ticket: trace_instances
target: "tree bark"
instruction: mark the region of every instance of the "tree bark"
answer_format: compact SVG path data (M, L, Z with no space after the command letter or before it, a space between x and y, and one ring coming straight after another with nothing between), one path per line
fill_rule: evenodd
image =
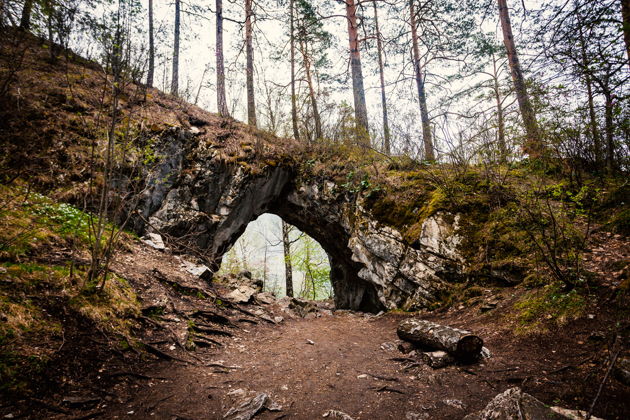
M350 52L350 63L353 86L353 95L355 112L355 116L358 134L358 139L359 143L366 146L370 145L369 137L367 109L365 95L359 46L358 31L358 26L356 16L356 9L355 0L345 0Z
M246 14L245 23L246 64L246 79L247 101L248 124L254 127L257 126L255 102L254 81L254 58L252 21L253 17L252 0L245 0L245 10Z
M19 28L23 30L29 30L30 28L30 24L33 4L33 0L25 0L24 6L22 10L21 18Z
M626 50L628 58L628 64L630 67L630 0L621 0L621 9L623 29L625 45L626 45Z
M154 80L155 64L155 56L154 33L153 10L153 0L149 0L148 6L149 44L149 59L147 77L147 81L146 83L148 87L153 87Z
M521 115L525 128L527 138L523 148L525 153L534 158L541 158L544 150L541 134L534 111L529 98L525 82L514 41L507 3L507 0L498 0L499 15L503 33L504 43L507 52L509 64Z
M173 56L171 86L171 95L178 96L179 66L179 60L180 28L180 0L175 0L175 11L174 34L174 43Z
M414 0L409 0L410 12L410 20L412 35L412 43L415 78L418 92L419 103L422 127L424 152L425 154L424 158L428 161L435 161L435 155L432 137L430 122L426 100L426 93L422 67L420 57L417 29Z
M305 70L306 78L307 83L309 91L309 97L311 101L311 105L313 112L313 117L315 125L315 139L318 140L322 138L322 127L321 120L318 108L316 94L312 78L311 69L310 57L307 44L306 46L306 41L300 41L300 51L302 55L303 59L303 65Z
M459 359L470 359L478 357L483 347L483 340L477 336L469 332L423 320L410 318L401 322L396 330L399 338L430 349L436 349L445 351Z
M378 10L376 1L373 2L376 35L379 71L380 80L381 100L383 116L383 126L384 142L383 149L384 153L388 155L391 153L390 146L390 132L388 120L387 99L386 100L384 71L382 42L378 18Z
M290 230L290 226L286 222L282 221L282 235L284 255L285 267L285 275L286 295L290 297L294 296L292 277L292 267L291 260L290 241L289 234Z
M614 141L614 108L613 93L609 91L604 91L605 101L605 118L606 140L606 168L608 173L611 174L614 172L614 154L615 150Z
M596 165L598 165L602 162L601 155L601 139L598 127L597 118L595 110L594 102L593 85L586 52L586 45L581 24L579 26L579 37L582 62L582 66L584 67L585 83L587 88L588 104L591 131L593 138L593 143Z
M297 115L297 107L295 71L295 21L295 0L290 0L289 7L290 5L290 56L291 78L291 112L293 133L295 140L299 140L299 133Z
M494 56L492 56L493 62L493 90L495 97L497 108L498 137L497 137L499 153L500 163L506 163L508 155L507 145L505 135L505 125L503 105L500 89L499 80L499 70L497 67L497 61Z
M227 105L225 86L224 55L223 57L223 15L222 0L216 0L216 61L217 83L217 104L218 112L221 116L228 117L229 115L229 111Z

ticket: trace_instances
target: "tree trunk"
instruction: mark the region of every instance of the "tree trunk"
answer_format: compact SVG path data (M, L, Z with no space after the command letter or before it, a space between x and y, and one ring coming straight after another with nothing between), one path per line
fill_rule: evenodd
M52 63L56 62L57 56L57 49L55 46L53 31L53 6L49 0L45 0L42 4L43 10L46 16L47 27L49 47L50 62Z
M29 30L33 4L33 0L25 0L24 6L22 10L22 13L19 28L23 30Z
M608 173L611 174L614 172L614 154L615 150L614 143L614 105L612 92L607 91L604 92L605 98L605 118L606 140L606 168Z
M174 34L174 39L173 60L172 67L171 90L171 94L177 97L178 93L179 67L179 60L180 28L180 0L175 0L175 11Z
M155 56L154 33L153 10L153 0L149 0L148 7L149 43L149 57L147 79L146 83L148 87L153 87L154 80L155 62Z
M286 222L282 221L282 235L284 255L285 267L285 275L286 295L290 297L294 296L293 288L292 275L291 253L290 248L290 237L289 239L290 226Z
M245 10L246 14L245 23L246 62L246 79L247 101L248 124L254 127L257 127L254 91L254 56L252 32L252 21L253 17L252 0L245 0Z
M630 67L630 0L621 0L621 9L623 29L625 45L626 45L626 50L628 58L628 63Z
M218 112L221 116L228 117L229 115L229 111L227 105L225 86L224 55L223 57L223 15L222 0L216 0L216 61L217 83L217 104Z
M586 45L581 24L579 25L579 38L581 51L582 65L584 69L585 81L587 89L590 124L591 131L593 138L593 143L596 165L598 165L602 162L601 155L601 141L594 104L594 99L592 81L586 51Z
M383 116L384 143L383 148L384 153L388 155L391 153L390 146L390 132L388 120L388 116L387 103L385 89L384 67L383 60L383 51L382 42L378 18L378 10L376 2L375 0L373 3L376 35L379 71L380 80L381 100Z
M509 13L507 5L507 0L498 0L500 22L501 22L505 48L507 49L508 60L521 115L525 127L527 138L523 148L525 153L534 158L538 158L542 157L544 148L540 131L533 108L530 101L514 41Z
M315 125L315 139L318 140L322 138L322 128L320 114L319 114L314 84L312 79L310 58L308 50L306 43L308 41L300 41L300 48L303 59L303 64L304 66L311 104L313 111L313 117Z
M194 100L194 105L197 105L201 90L203 86L204 81L208 70L208 66L206 66L202 74L201 79L199 83L198 89Z
M497 107L498 137L499 161L506 164L508 155L507 145L505 137L505 126L504 113L500 91L499 78L499 70L497 67L497 62L493 53L493 70L494 68L493 77L493 90L495 97Z
M353 86L353 95L359 144L370 146L369 141L368 120L361 61L359 48L358 29L356 14L355 0L345 0L350 52L350 63Z
M480 353L483 347L483 340L469 332L423 320L409 318L401 322L397 329L397 333L400 338L426 348L431 349L443 350L456 357L462 359L471 359L477 357Z
M418 40L415 10L414 0L409 0L410 10L410 21L412 33L413 64L418 94L421 119L423 136L424 156L425 160L431 161L435 161L435 156L431 130L430 122L426 100L426 94L423 73L421 66Z
M290 44L291 88L291 112L293 133L295 140L299 140L299 133L297 117L297 106L295 72L295 38L294 34L295 18L295 9L294 0L290 0Z

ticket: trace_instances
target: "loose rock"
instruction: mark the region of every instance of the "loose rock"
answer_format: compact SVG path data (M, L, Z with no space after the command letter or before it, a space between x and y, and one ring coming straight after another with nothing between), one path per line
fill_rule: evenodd
M232 408L224 415L224 419L233 420L250 420L257 414L264 409L267 409L271 411L277 411L281 410L281 407L272 401L268 394L264 393L259 393L255 396L246 400L237 407Z
M159 250L165 250L165 245L162 238L160 234L154 233L148 233L144 238L143 236L142 241L153 248Z
M449 365L453 364L455 361L455 359L445 351L436 351L432 352L423 352L421 355L422 359L426 364L435 369L442 368Z
M513 387L498 395L480 412L467 415L463 420L516 420L520 419L543 420L557 420L559 415L571 419L581 419L584 417L573 417L580 414L575 410L569 410L557 407L550 408L540 401L532 396L523 392L519 387ZM590 418L594 420L602 420L595 417Z
M322 417L325 417L333 419L348 420L354 420L352 417L340 411L334 410L329 410L323 414Z

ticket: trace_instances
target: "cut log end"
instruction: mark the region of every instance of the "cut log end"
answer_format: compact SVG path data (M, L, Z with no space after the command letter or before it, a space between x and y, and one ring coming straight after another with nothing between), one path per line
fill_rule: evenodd
M463 358L470 357L474 357L478 355L481 351L483 347L483 341L480 337L473 335L468 335L459 339L457 343L456 351L456 355Z

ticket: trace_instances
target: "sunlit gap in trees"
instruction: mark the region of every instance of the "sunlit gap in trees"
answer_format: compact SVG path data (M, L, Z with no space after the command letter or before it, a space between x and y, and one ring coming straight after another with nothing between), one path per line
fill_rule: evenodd
M264 290L280 297L287 296L287 279L294 290L288 292L296 297L313 300L323 300L332 298L333 291L330 279L330 267L327 254L317 241L295 227L285 223L276 215L266 213L249 223L245 231L228 252L224 255L219 275L237 274L243 271L251 272L253 278L262 279L264 284Z

